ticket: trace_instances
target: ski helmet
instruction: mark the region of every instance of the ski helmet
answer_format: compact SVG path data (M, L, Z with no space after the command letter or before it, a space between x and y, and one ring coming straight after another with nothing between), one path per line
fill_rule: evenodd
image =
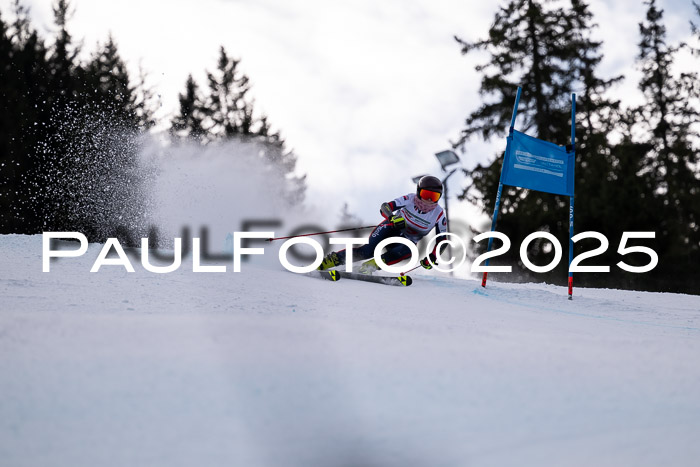
M427 200L437 202L441 196L443 192L443 186L440 180L433 176L424 176L418 181L416 193L420 199L425 199L426 192L422 197L421 194L421 190L425 190L428 192L436 193L440 194L435 199L427 198Z

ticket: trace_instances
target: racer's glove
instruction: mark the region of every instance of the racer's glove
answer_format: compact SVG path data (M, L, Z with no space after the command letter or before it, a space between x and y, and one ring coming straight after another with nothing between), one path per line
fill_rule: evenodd
M423 258L420 262L420 265L424 268L428 270L432 269L433 265L437 265L437 260L436 256L431 253L428 257ZM432 265L431 263L432 260Z
M388 219L392 218L393 214L393 211L389 203L383 203L380 208L380 214L385 218L383 219Z
M397 216L393 216L390 221L394 227L399 228L397 229L402 229L405 227L406 223L405 219L398 215Z

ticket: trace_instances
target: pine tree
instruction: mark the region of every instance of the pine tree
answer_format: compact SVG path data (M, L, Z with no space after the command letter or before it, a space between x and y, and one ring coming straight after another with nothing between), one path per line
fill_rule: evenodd
M138 80L133 91L133 100L132 104L137 120L143 129L152 129L156 124L156 113L157 109L160 104L160 100L153 89L148 83L148 75L140 63L139 68Z
M34 149L36 169L27 188L35 190L35 212L41 212L42 230L77 230L86 234L90 241L101 241L111 236L139 237L131 234L145 233L147 199L144 194L148 176L139 166L140 136L151 120L145 102L138 102L138 87L132 85L125 63L121 58L116 44L111 35L86 64L77 59L78 47L73 45L68 28L70 6L67 0L57 0L54 8L55 20L58 29L54 43L50 50L47 67L51 77L45 98L49 103L49 123L42 129L41 136Z
M613 245L620 239L624 231L640 231L652 224L650 210L654 187L653 182L650 178L640 174L647 146L630 140L628 131L620 129L628 127L620 101L607 97L612 86L623 81L623 75L604 80L598 76L596 70L603 57L600 51L602 43L593 39L593 32L596 26L586 3L580 0L571 0L571 14L567 15L570 26L573 54L570 58L571 67L577 78L577 87L576 178L575 182L576 204L575 228L577 232L594 231L603 233ZM588 273L575 278L578 284L600 286L613 282L623 287L639 287L641 276L630 274L612 267L610 273ZM611 247L595 260L601 264L614 264L619 261L615 248ZM594 240L586 240L576 244L577 253L597 247ZM611 135L622 133L623 139L615 144L611 143Z
M36 30L32 28L29 19L29 10L16 0L13 5L14 20L8 24L0 19L0 96L0 164L0 232L5 233L19 232L34 233L40 230L42 211L35 209L36 191L24 189L36 168L36 158L32 156L37 143L51 126L49 110L52 100L49 96L48 50Z
M97 95L97 99L113 104L115 108L121 111L125 119L136 122L134 89L131 85L126 65L120 56L117 45L110 33L105 45L99 46L86 68L86 75L91 87Z
M577 171L577 180L585 179L589 185L583 189L583 193L600 192L599 182L608 175L611 166L605 156L611 152L606 133L618 104L602 97L606 90L622 78L600 79L595 71L602 57L600 51L601 43L592 39L592 17L584 0L574 0L568 9L539 0L511 0L497 11L487 39L472 43L457 39L465 54L475 50L484 50L490 54L489 62L476 68L483 74L480 91L486 103L467 117L465 128L453 146L463 148L470 136L479 135L487 140L504 134L510 123L517 86L523 87L516 126L519 130L542 139L564 145L570 142L571 91L577 90L579 95L583 94L579 115L584 131L577 143L577 160L596 175L587 177ZM541 230L548 231L561 239L568 238L568 199L554 195L504 186L498 222L498 230L506 233L516 245L530 233ZM461 196L492 214L503 158L500 153L491 164L478 166L469 173L473 184ZM529 253L531 260L537 264L547 264L553 255L536 242ZM562 262L559 267L546 276L536 276L556 281L565 278L566 263ZM510 264L517 264L517 249L503 259ZM576 214L589 209L578 202ZM597 214L588 217L593 224L598 221Z
M208 119L208 133L214 138L222 138L250 134L250 126L246 119L251 111L246 104L247 94L250 88L248 77L239 70L240 61L228 56L224 47L221 46L216 72L207 72L209 92L205 107Z
M13 205L17 202L16 196L17 174L14 166L14 154L17 149L17 143L14 137L17 133L16 118L19 103L14 94L18 82L18 78L12 66L12 62L16 51L11 35L9 24L5 23L0 15L0 130L0 180L0 233L10 232L14 223L14 218L11 214Z
M700 41L700 27L692 20L690 20L691 31L694 36ZM697 19L700 19L700 3L693 1L693 5L696 13ZM696 56L700 56L700 49L692 49L692 53Z
M0 14L0 175L0 233L36 233L48 230L78 230L86 234L91 241L100 241L110 236L137 239L148 223L148 186L152 173L140 164L143 132L154 124L153 93L146 85L146 77L142 70L137 80L132 79L112 37L108 37L87 62L79 59L80 46L76 44L70 32L69 23L73 10L69 0L54 0L54 34L45 42L31 25L27 9L15 0L13 19ZM244 143L241 152L256 159L282 183L275 183L289 200L300 199L305 191L304 178L294 174L295 154L285 148L284 140L270 126L266 117L257 117L252 99L248 99L248 79L238 69L238 61L230 60L222 48L218 70L210 75L214 91L211 96L200 96L192 79L181 99L184 108L182 128L201 135L209 142L233 137ZM213 107L206 106L210 97Z
M184 93L179 93L179 113L172 119L171 126L171 134L178 137L184 138L189 137L195 140L200 140L205 133L203 122L205 117L202 99L200 95L198 86L190 73L187 79Z
M461 44L463 55L475 50L486 50L491 56L489 62L476 68L483 74L479 93L488 97L488 102L467 118L466 126L455 146L462 146L473 134L479 134L487 140L496 135L502 134L509 124L517 87L521 86L523 90L519 111L519 128L548 141L566 133L565 121L568 114L569 102L567 96L574 78L565 66L571 52L560 44L565 38L567 24L560 9L550 10L545 8L542 0L511 0L498 10L487 39L471 43L455 38Z
M51 70L50 83L52 94L59 95L63 102L70 102L80 91L76 78L78 74L77 58L80 52L80 46L74 45L72 37L68 30L68 24L74 12L70 0L56 0L53 7L54 21L58 29L49 57L49 66Z
M625 78L621 75L608 79L603 79L596 74L596 70L603 58L601 51L602 42L593 39L593 32L597 25L593 21L593 16L584 0L571 0L571 11L565 16L568 23L567 29L570 35L570 43L567 48L571 55L566 59L576 76L577 86L580 90L577 96L577 122L582 130L578 132L577 137L579 147L584 146L588 140L598 135L605 135L614 129L615 119L620 110L620 100L610 100L605 94L611 87Z
M171 120L171 134L177 137L194 139L204 144L235 140L243 145L252 145L255 153L265 169L275 172L275 177L282 180L280 194L291 204L302 202L305 191L305 177L296 175L295 170L297 158L294 153L286 148L285 142L278 131L273 131L266 115L258 117L255 108L255 101L249 96L251 87L249 78L240 70L240 60L232 59L221 46L216 71L207 73L208 86L202 95L193 77L189 76L185 86L185 92L179 95L180 104L179 113Z
M657 8L655 0L648 0L646 18L640 25L640 36L638 61L643 75L639 85L646 101L639 107L631 109L632 129L643 135L642 139L649 147L644 160L642 172L653 180L657 208L655 213L657 222L653 224L657 235L657 249L662 259L656 276L678 280L687 279L690 271L697 270L700 254L700 151L697 146L697 123L700 119L700 76L695 72L672 75L673 64L677 54L684 45L669 45L666 40L666 30L663 24L663 11ZM693 280L698 281L697 273Z

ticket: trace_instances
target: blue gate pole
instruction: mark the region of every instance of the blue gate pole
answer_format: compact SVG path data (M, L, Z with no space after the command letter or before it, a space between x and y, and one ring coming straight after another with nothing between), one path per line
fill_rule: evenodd
M570 229L569 236L570 234L569 245L569 264L568 287L568 299L572 301L573 277L573 272L570 270L573 259L573 254L574 250L573 246L574 226L574 196L570 196L570 202L569 225Z
M569 227L569 264L568 287L568 299L572 301L573 283L573 273L571 270L571 264L573 260L574 252L574 244L573 240L574 232L574 200L573 189L570 198ZM571 127L571 142L574 160L573 158L573 178L572 182L575 187L575 165L576 161L575 132L575 109L576 97L575 93L572 93L572 104Z
M503 185L502 181L502 175L505 164L505 159L508 155L513 134L514 126L516 119L517 111L521 94L521 89L520 85L517 89L516 99L513 110L509 131L506 150L504 155L504 159L499 179L499 183L492 221L491 232L495 231L497 223L497 219L499 211ZM488 272L484 272L482 279L482 287L486 287ZM493 237L489 237L487 248L487 253L492 249ZM488 266L490 258L487 258L484 263L485 266Z

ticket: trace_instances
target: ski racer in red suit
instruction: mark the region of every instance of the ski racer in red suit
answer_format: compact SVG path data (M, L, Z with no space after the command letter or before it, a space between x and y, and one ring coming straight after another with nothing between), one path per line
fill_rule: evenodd
M368 243L353 249L353 260L357 261L371 259L362 264L359 272L369 274L377 270L378 266L373 258L375 248L382 240L392 237L403 237L416 244L434 228L438 234L447 232L447 222L442 208L437 204L443 192L442 182L438 178L431 176L424 176L418 181L416 193L411 193L381 205L380 212L384 219L382 223L376 227L370 235ZM389 266L411 257L410 249L404 244L391 244L381 256L382 260ZM325 257L318 269L324 270L343 265L346 261L346 249L337 252L333 252ZM436 263L438 247L445 238L441 237L428 257L424 258L419 262L424 268L429 269Z

